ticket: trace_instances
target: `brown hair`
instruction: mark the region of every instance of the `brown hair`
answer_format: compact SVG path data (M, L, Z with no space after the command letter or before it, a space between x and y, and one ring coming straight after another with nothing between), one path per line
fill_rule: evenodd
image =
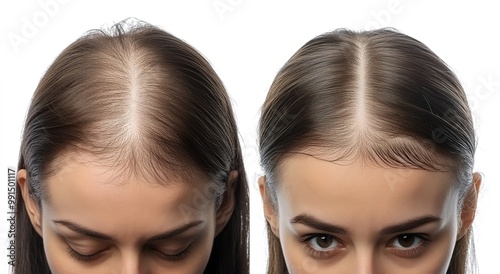
M166 182L169 176L187 176L194 172L205 175L208 181L216 185L218 206L223 202L230 171L235 170L239 173L235 188L235 207L228 223L215 239L209 262L205 272L224 274L248 273L248 189L236 124L229 98L221 81L206 59L191 46L165 31L141 22L127 20L114 26L108 31L91 31L67 47L50 66L38 85L31 102L23 134L18 169L27 169L29 193L41 205L42 198L47 200L44 181L57 168L57 158L70 151L83 151L98 156L104 163L156 182ZM15 274L50 273L44 252L42 239L32 227L18 185L17 190L17 211L16 250L17 258L14 269Z
M259 127L259 141L261 161L266 177L266 191L273 206L277 207L276 190L279 186L279 166L290 153L303 153L310 148L333 152L337 157L331 161L343 159L359 159L382 165L455 172L461 207L465 196L472 183L472 171L476 144L471 114L463 88L450 68L424 44L406 35L387 29L358 32L341 29L314 38L297 51L278 73L263 105ZM472 233L470 229L466 236L457 241L447 274L465 274L467 270L467 257L473 254L469 245L472 241ZM272 232L268 223L269 257L268 274L288 273L279 240Z

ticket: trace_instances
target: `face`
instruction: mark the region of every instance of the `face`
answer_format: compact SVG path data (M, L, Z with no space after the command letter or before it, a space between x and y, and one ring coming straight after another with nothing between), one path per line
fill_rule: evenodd
M42 201L41 223L37 223L36 212L31 220L43 238L46 256L52 273L176 273L203 273L211 253L214 238L220 229L222 217L216 212L215 199L203 195L207 183L177 181L162 185L142 181L134 178L118 181L116 172L107 167L97 166L91 158L82 160L78 157L65 161L59 170L47 180L48 201Z
M386 273L431 274L446 273L456 240L463 231L464 227L459 228L458 194L452 186L452 174L443 172L432 172L421 170L376 167L357 162L341 165L304 155L295 155L285 160L279 168L280 173L279 186L276 194L277 200L277 210L264 196L266 217L275 234L280 240L285 259L289 272L293 274L304 273Z

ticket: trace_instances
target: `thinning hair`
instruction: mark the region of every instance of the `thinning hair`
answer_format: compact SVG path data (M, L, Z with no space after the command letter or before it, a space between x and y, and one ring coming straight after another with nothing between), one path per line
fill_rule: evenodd
M47 200L46 181L57 169L64 156L73 151L88 153L99 159L99 164L120 170L123 177L137 176L151 183L166 184L176 178L190 179L194 174L203 176L207 183L216 184L217 205L222 203L226 193L229 175L232 170L238 171L235 193L235 209L227 225L216 238L206 273L248 273L248 190L236 125L230 101L222 82L206 59L191 46L174 36L158 28L142 22L127 20L113 26L108 30L95 30L88 33L67 47L56 59L42 78L33 96L24 128L18 169L27 169L29 194L41 205L42 199ZM18 186L16 246L17 261L13 272L17 274L50 273L44 253L42 239L31 226Z

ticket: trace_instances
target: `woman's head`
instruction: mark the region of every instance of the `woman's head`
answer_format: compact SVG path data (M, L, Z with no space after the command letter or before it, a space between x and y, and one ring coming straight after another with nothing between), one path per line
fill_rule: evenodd
M109 32L94 31L77 40L63 51L46 72L33 96L24 130L19 163L17 253L16 273L48 273L48 267L54 273L88 273L165 273L248 273L247 247L248 209L247 187L235 122L229 99L221 81L203 56L183 41L157 28L142 23L130 26L125 22L116 25Z
M472 173L475 148L475 138L471 115L464 92L457 78L441 59L419 41L392 30L380 30L361 32L338 30L317 37L305 44L284 66L275 78L263 107L259 129L261 163L266 175L260 181L268 224L270 247L269 273L282 273L288 270L292 273L353 273L446 273L449 264L448 273L464 273L471 234L469 228L473 218L480 176Z

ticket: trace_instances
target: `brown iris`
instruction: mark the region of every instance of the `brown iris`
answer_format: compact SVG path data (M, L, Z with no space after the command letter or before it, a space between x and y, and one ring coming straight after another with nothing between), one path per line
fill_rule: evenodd
M403 247L407 248L412 246L415 242L415 236L411 235L403 235L399 237L398 238L398 243Z
M317 236L316 238L316 242L319 247L324 248L329 248L333 242L333 237L328 235L324 235L320 236Z

